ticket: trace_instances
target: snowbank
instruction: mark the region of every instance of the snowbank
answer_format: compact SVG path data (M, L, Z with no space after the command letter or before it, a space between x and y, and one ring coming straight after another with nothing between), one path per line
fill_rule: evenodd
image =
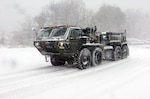
M46 64L44 56L41 55L37 50L38 49L32 48L0 48L0 75L3 74L5 74L15 72L26 70L42 67L47 66L51 65L50 64L49 62L47 63Z
M128 43L131 45L150 45L150 40L142 40L135 38L127 38Z

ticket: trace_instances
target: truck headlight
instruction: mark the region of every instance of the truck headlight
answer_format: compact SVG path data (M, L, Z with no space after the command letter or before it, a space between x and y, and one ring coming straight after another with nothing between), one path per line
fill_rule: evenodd
M39 42L35 42L35 46L39 46L40 45Z
M59 42L58 45L58 46L60 49L64 49L64 43L63 42Z
M63 42L60 42L60 46L63 46Z

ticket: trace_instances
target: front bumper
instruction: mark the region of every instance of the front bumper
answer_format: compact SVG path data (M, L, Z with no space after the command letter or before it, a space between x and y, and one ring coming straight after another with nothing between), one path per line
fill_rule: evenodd
M42 55L56 55L69 56L73 54L73 53L70 52L68 48L64 47L65 48L58 47L58 42L54 41L34 41L34 45Z

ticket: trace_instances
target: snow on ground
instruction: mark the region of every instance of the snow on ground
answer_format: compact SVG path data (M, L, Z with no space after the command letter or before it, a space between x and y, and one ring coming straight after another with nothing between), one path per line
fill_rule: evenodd
M0 49L0 73L1 71L0 80L0 99L150 99L150 45L129 45L130 52L130 56L126 59L120 60L115 62L111 61L105 61L99 66L92 67L88 69L84 70L79 70L75 68L71 67L54 67L49 64L51 63L45 63L44 57L40 55L40 53L34 48L20 48L6 49L4 48Z
M36 48L9 48L11 49L7 48L0 48L0 75L15 72L26 70L33 69L46 66L50 66L50 63L46 63L45 60L45 58L38 52Z
M135 38L127 38L128 43L132 45L150 45L150 40L142 40Z

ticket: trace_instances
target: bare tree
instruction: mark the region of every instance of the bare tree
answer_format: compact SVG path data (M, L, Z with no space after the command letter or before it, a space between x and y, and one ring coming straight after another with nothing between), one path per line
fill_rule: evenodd
M5 43L5 33L2 31L0 34L0 45L4 45Z
M17 30L13 32L14 34L14 36L12 38L13 42L11 43L15 43L11 45L25 45L32 46L33 44L32 43L35 38L35 34L32 32L32 28L34 25L33 26L33 21L31 17L26 17L24 22L20 24L20 25Z
M86 8L84 2L81 0L66 0L62 1L55 3L54 2L49 5L44 9L43 8L42 15L42 16L40 15L39 14L39 18L43 20L45 23L43 24L50 25L59 25L66 24L70 25L70 24L74 25L78 24L79 25L83 22L78 22L80 21L86 17ZM43 16L44 15L44 18Z
M36 27L36 28L40 29L39 28L44 26L47 20L46 21L47 17L46 18L45 13L41 12L39 15L34 18L34 20Z
M104 5L101 7L100 8L93 18L93 24L96 24L100 30L101 31L122 31L124 30L125 20L126 20L125 13L122 11L121 10L119 7L107 5Z

